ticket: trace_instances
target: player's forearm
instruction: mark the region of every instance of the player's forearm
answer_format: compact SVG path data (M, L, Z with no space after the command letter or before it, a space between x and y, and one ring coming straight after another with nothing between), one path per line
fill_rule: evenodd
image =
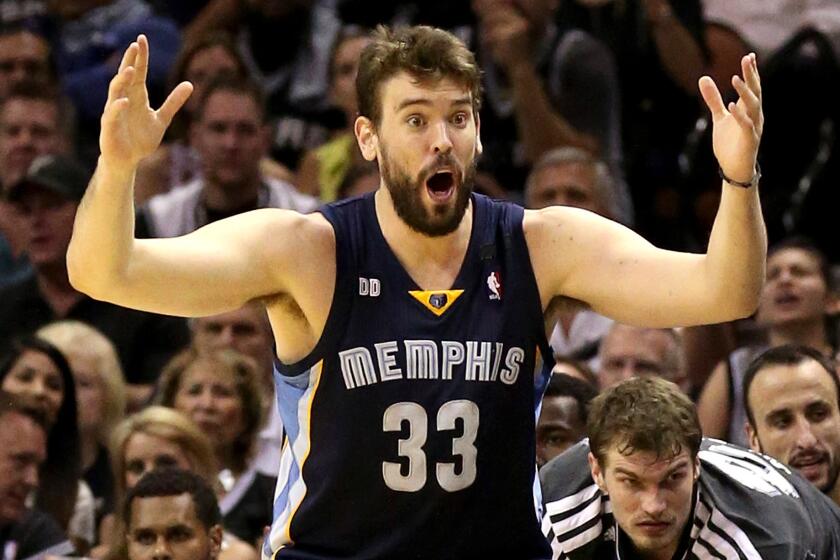
M660 59L668 76L681 88L688 93L693 95L697 93L696 83L704 71L705 64L700 47L685 27L673 15L666 19L655 23L652 27L652 33Z
M708 285L721 312L720 321L745 317L753 313L758 304L759 293L763 284L767 246L766 231L759 200L758 187L754 186L748 189L730 185L724 182L720 206L711 233L705 264Z
M67 264L70 281L74 288L98 299L110 299L112 292L124 282L124 274L128 267L134 240L134 222L133 183L136 170L132 167L109 165L101 159L76 215L74 229L67 255Z
M577 147L597 154L599 148L597 139L576 129L552 107L541 82L533 67L527 64L521 64L511 69L509 78L512 85L518 134L523 144L526 159L532 164L544 153L552 148L568 146Z

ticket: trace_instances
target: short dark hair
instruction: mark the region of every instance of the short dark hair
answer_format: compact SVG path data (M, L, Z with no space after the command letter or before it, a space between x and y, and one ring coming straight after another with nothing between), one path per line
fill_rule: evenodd
M261 121L265 121L266 115L266 100L264 92L259 85L249 78L232 76L223 74L215 77L208 83L202 95L198 99L192 119L192 122L201 121L208 102L213 95L219 92L226 92L249 97L253 100L258 110L258 115Z
M133 502L135 498L165 497L189 494L193 502L197 518L208 529L221 523L222 518L214 491L202 477L196 474L185 470L172 467L166 467L153 470L145 474L134 487L127 492L122 512L124 525L127 529L130 524Z
M473 111L476 115L481 106L481 74L473 53L455 36L447 31L427 26L400 26L392 28L380 24L372 34L373 41L364 48L360 56L360 63L356 84L359 114L371 120L376 127L382 119L381 94L382 84L400 72L405 72L422 82L449 78L461 84L470 91Z
M570 397L576 400L579 418L584 427L587 423L589 409L591 401L598 395L598 390L592 385L582 380L566 374L560 373L556 373L551 376L543 398L552 397Z
M656 376L650 376L630 379L608 389L593 400L590 407L587 425L591 451L601 465L605 467L607 452L615 444L619 453L626 456L639 451L655 453L657 459L671 459L687 449L692 459L696 458L702 439L702 433L696 408L688 396L683 393L676 384Z
M796 344L787 344L771 348L762 353L752 360L745 372L743 384L743 404L750 426L756 427L754 415L749 403L749 392L756 376L765 368L776 365L782 365L795 366L809 359L816 361L826 372L834 383L838 404L840 404L840 380L838 379L836 362L815 349L806 345Z

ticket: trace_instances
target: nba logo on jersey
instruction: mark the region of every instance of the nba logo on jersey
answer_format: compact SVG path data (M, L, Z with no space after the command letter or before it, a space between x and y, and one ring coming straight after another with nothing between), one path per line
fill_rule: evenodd
M430 296L429 301L430 305L437 309L440 309L446 306L448 299L447 294L443 293L438 294L434 294Z
M495 300L500 301L502 293L502 287L500 279L500 273L496 271L491 272L487 279L487 284L489 291L489 300Z

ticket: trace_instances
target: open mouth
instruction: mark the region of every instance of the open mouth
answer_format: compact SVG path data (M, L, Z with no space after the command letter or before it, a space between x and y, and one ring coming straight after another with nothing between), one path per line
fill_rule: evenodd
M440 201L447 200L453 193L455 185L455 178L453 172L446 170L441 170L431 175L425 182L427 190L433 200Z

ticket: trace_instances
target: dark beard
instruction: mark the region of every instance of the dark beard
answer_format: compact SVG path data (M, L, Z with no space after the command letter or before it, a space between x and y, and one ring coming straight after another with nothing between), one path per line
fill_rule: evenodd
M396 213L410 229L430 237L438 237L447 235L455 231L461 222L468 206L476 172L476 161L471 162L459 184L453 173L453 179L456 183L454 206L438 207L434 208L434 214L430 214L423 205L421 198L430 169L421 170L416 180L412 180L403 170L391 170L390 159L383 148L381 170L384 182L389 191ZM432 169L439 168L451 162L449 156L440 156Z

